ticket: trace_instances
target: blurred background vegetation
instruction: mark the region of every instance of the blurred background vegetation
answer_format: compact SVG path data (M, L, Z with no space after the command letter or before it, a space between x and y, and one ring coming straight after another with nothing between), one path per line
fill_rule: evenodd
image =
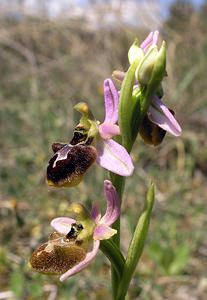
M28 261L33 249L45 240L51 231L49 224L52 218L67 214L67 206L74 201L84 202L88 205L95 200L104 205L102 196L103 179L107 177L106 172L94 165L84 180L76 189L50 189L45 182L45 168L52 153L50 146L53 142L70 140L78 116L73 114L73 105L81 100L88 101L97 119L103 120L103 92L102 85L104 78L109 77L114 69L127 70L127 50L137 35L141 41L151 30L159 29L168 46L167 77L164 84L165 94L165 102L176 111L176 116L183 128L183 135L179 138L167 137L159 147L151 147L138 140L132 154L136 167L135 175L127 180L126 191L123 207L122 238L122 248L125 252L141 208L148 183L152 180L156 183L156 202L145 251L130 288L130 299L134 299L151 300L171 299L169 300L207 300L207 207L206 203L207 149L206 133L207 129L207 75L207 1L198 6L188 1L172 1L168 10L159 5L164 1L99 1L83 2L80 6L73 3L69 10L64 9L53 16L55 8L48 11L49 1L36 1L37 11L27 9L25 3L30 1L1 1L0 18L0 130L1 134L0 145L1 152L0 163L1 188L0 193L0 299L101 299L110 299L109 264L101 253L98 258L87 270L63 283L59 282L58 277L46 276L34 273L28 268Z

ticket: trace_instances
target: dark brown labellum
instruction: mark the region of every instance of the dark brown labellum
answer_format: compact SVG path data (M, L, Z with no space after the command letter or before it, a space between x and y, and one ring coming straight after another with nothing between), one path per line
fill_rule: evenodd
M166 131L157 125L150 121L150 120L146 114L143 121L139 132L145 143L150 144L156 146L160 144L164 138L166 133Z
M83 145L77 145L73 146L69 144L67 144L57 151L54 155L50 160L47 169L47 181L49 185L60 187L63 186L74 186L78 184L89 167L95 162L97 154L96 155L96 150L93 146Z
M65 146L68 144L65 143L53 143L52 145L52 149L54 153L55 153L60 150Z
M51 239L46 243L43 244L33 252L32 257L31 255L30 263L33 269L38 272L48 274L62 274L66 272L66 271L70 269L84 259L86 255L86 250L75 243L77 242L67 240L64 236L60 236L60 234L56 233L56 239Z

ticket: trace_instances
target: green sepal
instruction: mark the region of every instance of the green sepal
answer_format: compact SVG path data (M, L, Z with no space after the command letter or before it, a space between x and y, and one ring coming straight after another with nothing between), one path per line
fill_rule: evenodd
M148 93L153 93L153 91L155 91L159 88L161 83L164 76L166 76L166 45L165 41L163 41L160 49L156 57L156 61L154 65L152 73L148 86Z
M129 151L130 148L132 143L132 142L131 121L133 112L133 107L131 101L134 83L135 77L135 72L139 62L138 60L137 60L132 63L127 72L123 82L122 84L120 96L119 107L119 125L121 130L122 138L122 145Z
M136 139L139 129L142 120L141 111L141 105L140 107L141 101L141 92L139 88L138 89L134 91L132 97L131 101L132 105L132 112L131 125L132 141L131 145L133 145ZM130 148L129 150L131 150Z
M126 261L124 267L123 274L119 284L119 288L118 293L117 300L121 300L125 299L125 296L128 290L129 285L134 272L141 256L146 238L148 230L151 217L152 210L154 202L154 184L151 184L147 192L144 208L138 220L136 228L132 239L128 250Z
M152 45L149 50L141 62L139 66L136 71L135 76L138 81L140 85L147 85L149 82L151 78L154 66L157 59L158 51L157 47L156 45Z
M158 90L158 93L162 91L160 89L163 77L166 75L166 45L164 41L163 41L162 45L157 55L156 61L154 65L152 73L151 78L148 84L142 88L141 104L142 118L144 117L147 112L152 98L157 92Z
M144 55L144 51L139 47L139 44L138 39L135 39L134 43L133 43L128 52L128 57L130 65L135 61L138 60L139 62L143 59Z

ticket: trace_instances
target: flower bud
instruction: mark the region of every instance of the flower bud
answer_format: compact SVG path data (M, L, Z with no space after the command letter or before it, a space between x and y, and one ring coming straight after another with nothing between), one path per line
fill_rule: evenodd
M139 44L137 39L135 39L134 43L133 43L128 52L128 57L130 65L131 64L135 61L137 60L140 61L142 60L144 56L144 52L143 51L138 45Z
M150 80L155 63L157 58L158 50L156 45L152 46L151 46L149 50L138 67L136 71L135 76L139 83L139 84L143 85L147 85Z
M152 73L150 80L149 87L152 91L153 90L157 89L160 85L164 76L166 76L166 44L164 40L162 43L162 45L157 55L156 59Z

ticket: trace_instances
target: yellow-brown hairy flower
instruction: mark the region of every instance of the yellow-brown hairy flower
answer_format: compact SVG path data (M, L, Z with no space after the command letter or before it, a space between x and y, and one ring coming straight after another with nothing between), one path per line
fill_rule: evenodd
M86 249L82 246L80 241L76 241L74 237L68 237L57 232L55 232L50 235L48 242L43 244L34 251L30 259L30 263L33 269L38 272L48 274L61 274L65 273L69 269L70 269L84 259L86 255Z

